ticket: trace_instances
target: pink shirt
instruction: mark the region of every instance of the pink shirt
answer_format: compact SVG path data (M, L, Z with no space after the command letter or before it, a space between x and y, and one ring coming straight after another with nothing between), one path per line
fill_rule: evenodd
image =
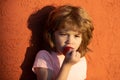
M44 50L41 50L41 52L40 50L36 56L34 64L32 69L34 73L34 68L36 67L40 67L47 68L52 70L55 76L57 75L59 71L63 61L64 60L60 57L56 55L58 54L54 52L53 51L51 55L48 51ZM66 80L85 80L86 78L87 67L86 58L84 57L82 57L80 61L72 66L68 76L68 79Z

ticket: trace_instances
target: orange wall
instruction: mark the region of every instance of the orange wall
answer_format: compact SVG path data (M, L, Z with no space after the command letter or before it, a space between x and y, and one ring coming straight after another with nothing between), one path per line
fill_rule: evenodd
M0 80L20 80L18 79L25 80L33 80L34 76L32 72L31 71L30 72L33 59L30 55L35 55L31 53L35 51L29 50L28 51L29 43L29 38L30 40L31 33L30 29L28 29L27 21L30 15L35 11L44 7L48 5L56 5L54 6L65 4L70 4L74 5L81 6L86 9L93 19L95 28L94 33L94 37L90 46L90 47L93 51L93 53L89 55L93 58L89 59L95 64L89 69L96 69L97 71L96 72L92 72L96 70L91 70L91 73L88 77L89 79L91 75L92 76L97 76L97 73L102 70L101 67L102 64L105 68L107 72L107 76L109 77L109 80L120 80L120 41L119 43L120 35L120 31L119 27L120 21L120 0L70 0L0 0ZM98 77L100 79L93 79L95 78L89 80L102 80Z

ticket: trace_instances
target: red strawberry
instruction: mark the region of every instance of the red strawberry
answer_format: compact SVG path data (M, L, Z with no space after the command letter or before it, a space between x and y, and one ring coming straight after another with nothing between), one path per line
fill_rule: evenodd
M66 54L70 49L74 49L73 48L68 46L64 48L63 53L65 56Z

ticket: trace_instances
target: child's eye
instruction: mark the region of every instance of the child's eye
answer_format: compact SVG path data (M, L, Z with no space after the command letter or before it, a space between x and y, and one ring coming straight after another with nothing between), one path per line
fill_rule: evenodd
M81 35L75 35L75 37L81 37Z

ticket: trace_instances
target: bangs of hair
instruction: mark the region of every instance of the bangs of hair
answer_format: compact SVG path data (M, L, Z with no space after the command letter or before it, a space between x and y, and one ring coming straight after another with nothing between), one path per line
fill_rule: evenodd
M57 29L57 30L64 29L68 30L77 31L81 33L85 32L85 27L83 27L83 25L79 23L80 22L75 20L75 19L65 18L67 19L63 20L62 21L58 28Z
M80 26L77 25L76 22L75 22L71 20L67 21L64 21L59 27L59 29L63 29L75 31L80 31L79 28L80 30Z

